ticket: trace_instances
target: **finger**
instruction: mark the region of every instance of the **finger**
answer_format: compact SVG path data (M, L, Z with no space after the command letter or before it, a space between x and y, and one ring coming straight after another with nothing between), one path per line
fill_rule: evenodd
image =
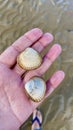
M65 73L63 71L59 70L60 71L55 72L53 75L46 83L47 89L46 87L47 91L46 89L46 94L43 100L42 101L37 103L32 101L31 99L30 102L32 106L32 107L34 110L37 106L38 108L38 104L39 105L49 96L50 96L51 93L58 87L65 77Z
M45 48L51 41L52 43L53 37L50 33L45 33L40 39L40 40L35 43L32 47L33 48L40 53L42 50L43 52L44 47ZM16 64L13 70L21 76L25 71L26 70L24 70L17 64Z
M39 52L39 53L43 51L45 47L49 45L49 42L50 44L53 40L53 35L49 33L45 33L42 37L43 38L40 38L38 42L37 42L31 47L34 49Z
M47 86L46 97L48 97L58 86L63 80L65 76L65 73L62 71L59 71L55 72L53 76L46 82Z
M27 73L24 79L24 82L26 82L31 78L35 76L42 76L48 69L51 65L56 59L60 54L62 50L60 45L58 44L54 44L56 45L53 45L51 49L49 51L45 56L43 59L43 63L42 64L38 69L30 71Z
M0 55L0 62L5 64L9 66L7 67L11 67L16 63L16 59L20 52L21 52L26 48L29 46L30 46L41 37L43 33L42 32L40 29L36 28L35 29L31 29L33 30L26 32L28 33L24 33L26 34L22 36L17 40L8 48Z

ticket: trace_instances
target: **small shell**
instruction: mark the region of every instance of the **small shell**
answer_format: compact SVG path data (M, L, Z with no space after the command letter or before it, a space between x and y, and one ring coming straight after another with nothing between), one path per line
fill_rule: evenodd
M42 100L44 98L46 90L46 85L44 80L38 77L34 77L28 81L25 85L25 87L24 85L25 91L27 94L33 101L38 102Z
M41 65L42 61L42 59L40 55L37 51L32 48L28 47L30 48L26 48L19 56L18 55L17 62L19 65L20 66L24 69L27 70L29 70L37 68Z

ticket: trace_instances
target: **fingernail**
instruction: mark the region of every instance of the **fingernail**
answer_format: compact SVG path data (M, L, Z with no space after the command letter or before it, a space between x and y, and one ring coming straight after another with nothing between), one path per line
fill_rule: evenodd
M43 47L47 46L51 41L52 43L53 37L53 35L49 33L45 33L41 39L39 41L45 46Z
M51 84L55 85L56 86L64 79L65 75L66 74L62 71L59 71L55 73L51 79Z
M52 62L59 56L62 50L61 46L59 44L55 44L55 46L54 44L47 55L49 57L51 57Z
M32 42L33 42L42 36L43 33L41 29L37 28L35 28L31 30L24 34L29 38Z
M52 41L54 37L53 36L52 34L47 32L48 33L43 34L47 37L47 40Z
M35 28L31 31L33 31L34 35L42 35L43 34L42 30L38 28Z

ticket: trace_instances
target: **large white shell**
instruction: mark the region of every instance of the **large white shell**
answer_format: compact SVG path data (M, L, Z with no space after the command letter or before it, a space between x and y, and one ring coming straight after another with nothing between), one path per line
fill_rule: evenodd
M36 102L38 102L42 100L45 95L46 89L46 85L44 80L38 77L34 77L28 81L25 85L24 87L26 92L31 99Z
M18 56L17 61L18 63L23 69L28 70L34 69L39 67L41 65L42 59L38 52L32 48L28 47L30 48L27 48Z

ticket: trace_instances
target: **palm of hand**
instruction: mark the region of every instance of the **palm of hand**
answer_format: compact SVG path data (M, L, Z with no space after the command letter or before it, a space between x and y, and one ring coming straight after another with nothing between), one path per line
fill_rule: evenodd
M0 120L0 124L5 121L4 120L5 118L6 122L6 126L7 126L7 122L11 124L10 129L11 130L11 127L13 130L12 125L13 127L15 123L15 121L18 127L22 124L22 122L26 120L32 112L35 107L36 106L32 107L32 106L28 99L28 98L24 92L24 88L23 90L22 85L21 77L19 75L12 71L4 65L2 64L0 64L0 71L1 75L0 76L0 80L3 82L0 82L0 107L2 118L2 120ZM1 126L0 127L1 130L1 127L3 127L3 123L2 126ZM3 112L3 116L2 114ZM4 118L3 117L4 114Z
M5 130L5 129L10 130L18 130L20 126L30 115L33 111L40 103L36 103L30 100L26 95L23 87L26 81L27 81L32 77L36 75L39 76L43 75L47 70L55 59L58 57L61 52L61 47L57 44L54 45L51 50L47 53L43 59L43 63L42 64L38 69L30 71L25 75L24 79L21 78L25 71L26 70L21 70L16 63L16 59L18 54L16 49L13 49L17 47L19 50L19 47L21 51L24 50L20 47L23 45L25 50L26 46L26 45L22 44L24 43L23 41L23 37L28 38L25 36L28 36L31 40L32 38L32 42L28 42L28 41L26 38L27 47L31 45L28 44L35 42L35 43L32 47L36 49L36 50L40 52L44 49L40 43L39 41L44 45L44 42L46 47L52 40L52 38L51 34L47 33L47 35L42 35L42 34L41 30L37 29L32 29L34 30L30 31L25 35L19 39L14 44L14 46L12 46L7 50L0 56L0 93L0 129ZM58 71L46 82L47 86L47 90L46 95L47 97L61 82L64 78L64 72L60 71ZM33 35L35 31L39 35ZM12 54L11 50L12 52L13 50L13 56ZM12 69L10 68L13 66L14 66ZM7 56L10 55L10 58ZM35 41L37 41L38 39L38 42ZM48 90L49 87L49 92ZM20 42L21 40L22 42ZM49 60L48 58L49 56ZM40 37L40 40L39 39Z

